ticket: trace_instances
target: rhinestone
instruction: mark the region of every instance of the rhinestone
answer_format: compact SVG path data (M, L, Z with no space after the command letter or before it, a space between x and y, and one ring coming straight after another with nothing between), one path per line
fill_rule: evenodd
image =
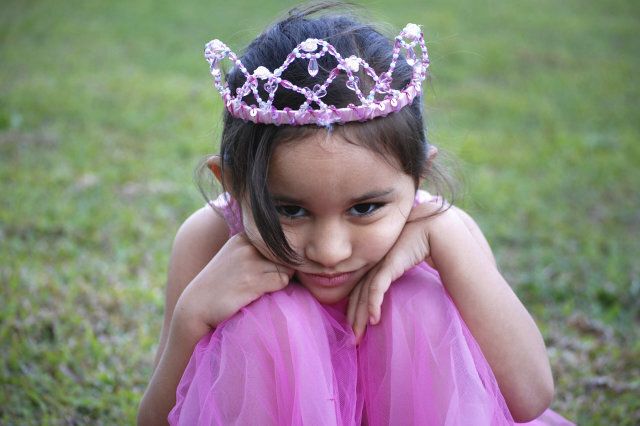
M316 84L313 89L313 91L315 95L317 98L321 98L327 95L326 89L318 84Z
M415 24L410 23L405 26L405 27L403 31L406 36L414 40L418 39L420 38L421 30L419 26Z
M220 40L216 39L214 40L212 40L208 45L208 47L212 49L215 52L225 51L226 50L226 46Z
M416 57L413 48L410 47L407 49L406 62L409 66L413 66L416 62Z
M357 91L357 87L359 80L359 78L358 77L354 77L353 80L349 79L351 80L347 81L346 85L350 90Z
M264 84L264 88L268 93L272 93L276 91L277 85L275 82L268 82Z
M310 76L315 77L318 73L319 69L317 61L315 57L312 57L309 61L308 67L308 71Z
M312 39L307 39L307 40L303 42L300 46L304 51L309 52L313 52L317 49L318 45L316 40Z
M254 74L257 78L261 79L265 79L269 78L271 74L267 68L263 66L259 66L259 67L255 69Z
M358 72L360 64L358 58L354 56L351 56L347 58L346 57L345 62L348 68L353 72Z

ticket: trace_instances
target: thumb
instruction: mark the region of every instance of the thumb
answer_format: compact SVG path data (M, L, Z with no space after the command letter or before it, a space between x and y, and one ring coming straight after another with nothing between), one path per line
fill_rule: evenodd
M289 278L290 278L294 275L295 271L295 269L282 265L276 264L275 263L277 271L281 274L285 275Z
M400 257L394 256L390 256L385 259L375 271L368 287L368 308L371 325L377 324L380 321L381 307L385 294L394 281L400 277L408 269L413 266Z
M264 281L264 283L267 287L263 287L263 291L272 292L280 290L286 287L289 283L293 274L293 270L290 268L281 265L273 264L272 270L271 268L265 272L265 276L270 278Z
M282 280L288 283L294 275L295 271L294 269L284 265L279 264L275 263L277 264L274 264L277 272L280 276Z

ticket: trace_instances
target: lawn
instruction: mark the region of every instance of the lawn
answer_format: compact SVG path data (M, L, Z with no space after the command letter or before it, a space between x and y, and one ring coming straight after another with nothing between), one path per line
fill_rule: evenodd
M0 200L0 424L131 424L150 373L162 319L167 263L173 237L182 220L204 203L191 180L196 164L204 155L215 152L220 128L221 102L211 83L202 51L205 41L219 37L238 50L293 2L239 0L230 5L209 1L5 1L0 16ZM366 4L373 19L385 21L392 34L410 21L423 25L433 62L425 102L429 137L454 165L460 180L457 201L477 219L494 248L502 271L538 322L547 344L556 382L554 409L582 425L640 424L640 161L639 70L640 64L640 3L632 1L524 0L518 2L398 1Z

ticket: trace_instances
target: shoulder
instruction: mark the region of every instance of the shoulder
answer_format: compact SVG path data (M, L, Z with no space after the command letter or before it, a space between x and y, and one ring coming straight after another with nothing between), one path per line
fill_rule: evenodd
M174 242L173 255L189 255L189 257L201 257L201 255L210 259L224 244L229 239L229 229L223 216L208 205L197 210L188 217L182 224L177 232Z
M439 196L435 196L423 190L418 190L416 194L415 205L424 207L427 213L439 214L440 209L444 207L445 211L449 213L454 214L459 217L482 250L485 252L493 264L497 264L489 243L476 221L464 210L454 205L450 205Z
M204 268L225 244L229 238L229 232L225 220L208 205L192 213L180 227L176 234L173 244L169 265L166 292L167 301L165 321L170 320L175 305L182 292L186 287Z
M414 206L426 205L430 205L433 207L437 207L437 211L441 209L449 210L460 217L470 231L477 232L481 232L479 227L475 220L466 212L457 206L450 204L444 199L437 195L433 195L426 191L421 189L416 192Z
M229 238L229 229L223 216L208 205L193 212L182 224L179 228L174 239L169 266L168 287L178 287L179 293L204 267L219 251Z
M462 220L468 228L476 230L481 233L479 226L469 213L459 207L453 205L449 208L458 215Z
M455 206L451 206L450 208L454 213L458 215L478 244L487 255L494 265L496 264L496 261L489 243L486 238L476 221L465 211L460 208Z
M175 237L172 250L169 268L169 287L176 287L180 290L194 278L218 252L229 239L231 234L235 234L242 231L241 216L238 203L225 193L215 200L197 210L188 217L180 227Z

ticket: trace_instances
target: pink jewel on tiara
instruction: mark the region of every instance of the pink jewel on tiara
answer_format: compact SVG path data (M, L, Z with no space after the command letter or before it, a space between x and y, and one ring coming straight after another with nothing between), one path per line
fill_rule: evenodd
M413 66L416 62L416 56L414 51L413 48L408 48L407 51L406 57L406 61L408 65Z
M258 78L262 80L269 78L271 74L267 68L263 66L259 66L254 72L254 75Z
M423 35L419 26L415 24L410 23L405 26L405 27L403 31L406 36L414 40L417 40Z
M311 57L309 61L308 68L308 73L313 77L314 77L318 74L319 68L317 63L317 59L315 57Z
M351 56L345 59L345 65L353 72L358 72L360 64L359 62L359 58L358 58L354 56Z
M316 40L314 39L309 39L304 42L300 44L300 48L305 51L308 52L313 52L317 50L318 44Z
M394 40L392 60L388 70L378 75L364 60L356 56L342 57L331 44L324 40L311 38L300 43L287 57L283 64L272 71L263 66L258 67L250 73L235 54L223 43L216 39L209 42L205 47L205 58L209 64L216 89L220 92L228 112L234 117L259 124L290 125L302 125L315 124L320 126L355 121L365 121L399 111L421 93L421 85L426 76L426 70L430 64L423 33L418 25L409 23ZM315 77L319 71L318 59L327 54L333 56L339 64L330 71L326 80L321 84L316 84L312 87L300 87L281 77L284 72L293 61L308 61L307 69L310 76ZM343 109L324 103L322 99L327 93L327 89L341 72L347 75L346 87L355 92L361 105L350 104ZM246 78L245 83L232 94L226 81L222 82L222 73L219 67L223 58L228 58ZM404 49L406 63L413 68L412 79L403 89L397 90L391 88L392 76L397 64L401 49ZM277 90L291 90L304 95L305 101L296 109L286 108L280 110L272 106ZM368 75L375 83L366 95L360 88L358 72ZM242 99L252 92L257 104L248 104ZM258 91L261 86L267 93L268 97L264 100ZM420 48L420 55L416 54L416 48Z
M349 89L353 91L357 91L359 80L359 78L357 77L352 77L347 81L346 85Z

